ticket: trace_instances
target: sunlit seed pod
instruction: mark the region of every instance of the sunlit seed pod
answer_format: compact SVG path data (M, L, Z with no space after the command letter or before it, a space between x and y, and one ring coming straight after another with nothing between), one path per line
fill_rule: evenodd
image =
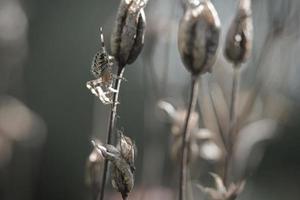
M123 67L127 64L130 64L135 61L135 60L140 53L142 49L144 43L145 27L145 16L143 8L147 5L145 0L122 0L120 4L117 16L115 28L114 28L111 39L111 45L112 53L119 65Z
M178 36L178 42L179 52L181 56L183 62L185 66L192 74L197 75L202 74L206 72L211 72L213 66L216 60L219 43L220 33L220 26L221 26L218 14L210 0L206 0L198 5L190 6L186 9L183 17L180 22Z
M159 111L162 111L161 115L163 115L166 122L170 123L170 122L172 123L176 118L177 114L177 110L174 105L173 105L170 103L166 101L161 100L157 102L157 106L159 109Z
M111 174L112 184L115 189L120 192L124 200L126 198L132 189L134 185L134 177L133 173L132 168L125 158L122 155L119 149L111 145L96 145L97 150L108 160L113 164L110 166L111 170Z
M89 156L86 165L86 184L89 186L91 186L99 184L100 179L104 165L104 157L100 154L98 153L96 149L94 149ZM100 142L96 142L99 143L100 145Z
M240 0L237 12L230 26L226 37L225 50L225 55L228 60L238 66L240 64L246 61L249 57L251 53L252 49L253 33L253 29L251 7L251 0Z

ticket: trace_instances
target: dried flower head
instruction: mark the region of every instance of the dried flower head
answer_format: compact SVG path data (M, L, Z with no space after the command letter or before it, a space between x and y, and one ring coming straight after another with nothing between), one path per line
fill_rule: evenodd
M173 120L172 126L171 130L173 135L176 136L180 136L182 133L183 128L185 119L187 114L187 110L183 109L178 109L176 113L175 117ZM189 129L190 131L194 131L198 129L199 127L199 115L197 112L193 112L191 115L189 123Z
M123 67L127 64L130 64L135 61L137 57L140 53L144 44L144 39L146 23L144 9L142 9L146 6L147 0L121 0L117 16L116 23L111 39L111 45L112 53L116 60L119 64L119 66Z
M192 162L199 158L199 157L207 161L216 162L220 160L222 156L222 152L221 149L215 140L215 133L207 129L203 129L199 128L199 115L196 111L191 114L189 125L190 135L188 146L188 153L189 151L188 158L189 162ZM185 118L187 114L187 111L183 109L177 109L171 104L167 102L163 101L159 101L158 105L161 110L165 112L168 116L166 117L170 120L171 126L171 155L173 160L177 160L180 156L182 144L182 132Z
M184 10L185 10L189 7L194 6L198 6L199 5L201 0L181 0L181 4Z
M93 143L97 149L99 153L100 153L108 160L112 163L111 168L111 172L112 184L114 188L120 192L123 198L125 200L132 189L134 185L134 160L136 149L134 144L130 138L123 135L120 136L119 146L115 147L111 145L98 145L95 143Z
M101 153L100 155L95 147L89 156L86 163L86 183L87 185L92 187L92 190L98 188L100 185L100 183L99 183L104 165L104 158ZM101 144L101 142L97 140L93 141L99 145ZM94 188L93 187L97 187L95 188Z
M225 48L225 55L229 61L230 61L236 64L239 64L246 61L250 55L251 53L252 47L253 33L253 29L251 7L251 0L240 0L237 13L231 25L227 34Z
M136 146L132 140L128 137L124 135L120 130L119 133L119 141L117 147L117 149L121 152L122 156L128 163L134 172L135 169L134 162L137 152Z
M182 59L185 66L189 71L195 75L202 74L206 72L211 72L211 69L215 62L217 54L217 50L219 45L220 29L220 21L216 10L211 2L208 0L197 4L193 4L187 8L179 26L178 41L178 45L180 54Z
M235 183L231 183L228 188L226 188L222 180L217 174L211 173L211 175L214 179L215 183L215 188L212 188L204 187L200 185L198 186L203 193L207 195L208 195L211 200L235 200L239 194L243 191L245 185L245 181L242 181L236 184Z

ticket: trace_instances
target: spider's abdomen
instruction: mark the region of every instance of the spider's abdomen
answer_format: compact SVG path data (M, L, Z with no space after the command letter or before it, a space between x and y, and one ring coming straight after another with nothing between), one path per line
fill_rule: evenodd
M96 77L94 78L99 78L102 74L102 72L110 66L112 66L112 61L109 55L105 52L97 52L93 59L93 60L91 68L91 73Z

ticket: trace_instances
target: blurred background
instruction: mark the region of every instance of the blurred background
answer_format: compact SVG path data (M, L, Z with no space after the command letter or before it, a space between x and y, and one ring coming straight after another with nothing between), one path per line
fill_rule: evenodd
M85 83L92 78L89 72L92 58L99 47L99 27L103 26L107 48L118 6L120 0L95 0L85 1L63 0L0 0L0 200L74 200L91 199L91 192L87 184L86 162L92 150L90 139L95 138L105 141L108 116L110 107L104 105L86 89ZM254 199L258 200L273 199L300 199L300 126L299 122L300 84L300 15L300 0L253 0L254 40L254 49L250 60L243 66L241 88L241 102L246 99L241 108L251 102L251 109L246 111L243 132L252 132L244 137L244 141L253 141L242 146L241 153L237 155L237 176L247 175L248 181L244 192L238 199ZM122 84L117 127L127 135L134 139L138 149L136 183L131 199L175 199L178 175L178 162L172 158L174 122L169 120L167 114L157 103L162 102L178 110L186 108L190 81L188 73L181 63L177 48L177 31L179 18L183 15L180 1L168 0L149 0L146 13L148 23L144 49L136 62L126 68L125 76L128 81ZM204 75L200 89L203 102L199 102L199 126L214 132L214 121L209 114L209 105L205 100L211 90L221 111L229 100L232 71L232 66L224 59L221 45L218 60L211 75ZM209 182L208 172L213 170L220 154L219 149L211 144L201 143L199 148L200 156L192 167L191 189L195 199L202 199L195 185ZM221 44L235 12L236 0L212 0L219 14L222 25L222 33ZM120 199L108 183L107 199Z

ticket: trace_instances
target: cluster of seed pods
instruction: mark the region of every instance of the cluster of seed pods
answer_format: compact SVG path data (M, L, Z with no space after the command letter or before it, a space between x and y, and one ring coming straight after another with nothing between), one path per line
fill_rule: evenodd
M194 111L197 97L198 83L198 77L207 72L211 72L217 58L220 38L221 23L217 11L210 0L188 0L182 2L184 9L184 14L180 21L178 35L178 45L179 51L183 64L191 74L192 78L192 88L188 112L182 134L182 149L180 175L179 199L182 200L186 192L187 173L188 157L187 145L191 139L188 127L191 116ZM226 39L224 53L226 58L233 63L234 69L235 73L237 70L241 64L247 61L251 53L252 47L252 33L251 0L240 0L238 6L238 10L232 23L229 28ZM230 124L231 128L228 132L225 145L228 150L226 159L230 159L234 143L226 141L231 141L231 136L234 135L235 125L235 110L237 98L238 86L238 74L234 73L230 113ZM212 194L219 194L217 195L210 195L212 200L217 200L220 196L222 200L235 199L240 190L238 189L231 192L225 193L215 190ZM229 161L224 164L226 174ZM222 183L227 186L225 175ZM203 190L204 192L214 190L209 188Z

